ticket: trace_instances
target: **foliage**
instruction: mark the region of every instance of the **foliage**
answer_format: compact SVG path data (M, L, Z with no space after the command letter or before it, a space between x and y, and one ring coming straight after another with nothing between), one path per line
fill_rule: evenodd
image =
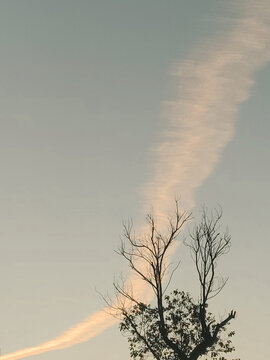
M131 357L135 359L145 359L152 356L154 351L158 359L163 360L180 360L174 352L166 344L162 338L159 329L159 315L157 307L140 303L134 306L124 318L120 325L120 331L124 334L128 335L128 339ZM183 352L189 356L196 345L200 344L203 340L199 315L199 309L200 305L195 303L189 294L182 291L174 290L171 294L164 297L164 314L167 326L168 336L176 343ZM235 332L227 332L224 326L222 336L219 334L216 344L209 348L208 353L213 360L217 360L220 355L234 351L231 339ZM207 322L212 324L210 326L214 329L217 323L212 313L207 312ZM140 335L141 333L146 340L145 343ZM222 357L218 359L226 359ZM150 346L152 351L148 347Z

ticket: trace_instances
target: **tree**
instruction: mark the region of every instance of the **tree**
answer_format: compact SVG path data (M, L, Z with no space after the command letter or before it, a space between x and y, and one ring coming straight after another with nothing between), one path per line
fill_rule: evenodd
M196 360L203 355L209 356L214 359L226 360L222 355L234 350L231 339L235 332L228 332L226 328L237 313L231 311L222 321L217 321L212 313L208 311L209 300L219 294L225 285L227 280L217 276L216 269L219 258L230 250L231 238L227 232L221 234L219 225L222 215L221 210L217 210L209 215L203 208L201 222L194 228L189 240L184 243L190 248L198 276L200 289L199 301L195 301L189 294L183 291L175 290L167 296L166 291L177 265L171 272L168 263L168 255L185 223L191 219L190 213L180 212L177 200L175 215L168 219L168 231L164 233L159 231L153 215L147 215L146 219L149 231L143 238L137 237L133 231L132 222L124 225L124 236L119 253L128 263L133 272L142 280L150 286L154 294L155 301L154 305L144 303L134 295L133 290L128 288L122 283L115 282L114 287L119 299L118 303L111 306L120 313L122 320L120 324L121 333L127 334L129 343L131 358L138 359L153 358L159 360Z

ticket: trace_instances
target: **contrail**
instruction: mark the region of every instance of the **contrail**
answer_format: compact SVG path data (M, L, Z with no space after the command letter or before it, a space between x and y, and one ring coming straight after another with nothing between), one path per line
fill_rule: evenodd
M181 191L181 200L183 207L188 209L194 205L194 199L195 191L211 173L219 159L221 151L233 136L236 113L239 105L249 97L251 85L253 84L255 72L270 60L270 4L266 1L246 1L242 17L234 20L234 27L227 36L211 44L204 49L199 49L194 56L176 67L175 74L179 82L178 99L168 104L170 112L168 128L164 132L162 141L153 154L154 172L153 180L149 183L145 191L145 202L148 207L150 202L154 208L166 214L172 198Z
M234 127L238 106L249 97L251 86L254 81L255 72L270 60L270 6L267 0L246 1L237 3L243 6L240 16L230 20L233 24L232 29L223 37L211 42L204 49L200 49L185 62L176 67L175 73L179 86L176 100L170 103L169 122L160 142L153 154L153 161L154 165L152 181L145 187L145 202L148 208L150 203L160 216L167 213L173 196L181 191L181 201L184 208L189 209L194 205L195 191L211 173L219 159L222 149L233 137ZM117 322L114 318L107 314L105 310L95 313L83 322L68 330L58 337L40 345L20 350L0 357L1 360L17 360L45 352L69 347L75 344L89 340ZM145 291L144 285L139 285L136 291L137 296Z

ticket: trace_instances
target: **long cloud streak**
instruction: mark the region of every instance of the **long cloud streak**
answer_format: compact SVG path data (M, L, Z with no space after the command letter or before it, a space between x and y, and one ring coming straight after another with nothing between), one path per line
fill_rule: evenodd
M154 209L160 209L165 214L169 205L168 200L181 191L181 199L185 209L194 206L194 197L195 191L210 174L218 161L223 148L233 137L236 112L239 104L247 99L249 95L255 72L270 60L270 4L266 1L246 1L247 7L243 10L244 16L233 21L234 26L228 35L211 44L204 49L199 49L193 57L175 68L175 74L179 80L179 92L178 97L175 101L168 104L170 115L170 125L163 135L163 140L154 153L155 165L153 181L148 185L145 192L146 204L152 203Z
M150 203L160 215L168 212L172 197L181 191L182 206L189 209L193 206L195 191L200 185L211 173L219 159L222 149L231 140L234 131L235 117L239 104L247 99L249 95L255 72L270 60L270 6L267 1L251 1L245 0L242 11L242 16L233 20L233 29L223 38L208 45L205 49L201 49L187 61L176 67L175 75L179 82L179 93L175 101L170 103L169 122L167 129L163 134L162 140L154 152L154 165L152 181L145 187L145 202L148 207ZM0 360L17 360L45 352L69 347L75 344L83 342L101 333L117 321L104 311L95 313L83 322L68 330L58 337L54 339L37 346L24 349L5 355L1 356ZM139 285L136 294L142 294L145 289L144 285Z

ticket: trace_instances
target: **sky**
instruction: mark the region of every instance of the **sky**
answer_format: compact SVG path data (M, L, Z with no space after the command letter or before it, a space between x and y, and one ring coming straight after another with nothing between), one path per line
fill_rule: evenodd
M96 291L111 292L114 276L127 272L126 266L114 251L119 246L123 220L132 217L138 228L142 225L145 212L152 208L158 216L169 213L175 196L181 197L183 207L194 214L196 221L203 203L211 209L219 204L223 207L223 224L228 225L232 238L232 250L222 261L220 271L230 278L223 293L211 304L218 317L233 309L237 310L237 318L231 326L235 331L236 357L247 360L269 358L268 333L269 312L268 229L270 167L269 162L270 124L268 119L270 82L270 6L266 0L221 1L217 0L161 1L87 0L2 0L0 4L1 70L0 95L0 213L1 254L0 345L3 360L15 359L13 353L20 351L16 358L27 358L25 350L51 341L51 350L31 356L39 360L100 359L123 360L129 358L127 339L123 338L111 319L103 314L104 303ZM181 264L171 286L189 291L194 297L198 296L198 285L188 251L180 244L171 261L181 260ZM69 331L83 331L72 340ZM67 333L60 344L58 338ZM53 350L64 345L65 349Z

